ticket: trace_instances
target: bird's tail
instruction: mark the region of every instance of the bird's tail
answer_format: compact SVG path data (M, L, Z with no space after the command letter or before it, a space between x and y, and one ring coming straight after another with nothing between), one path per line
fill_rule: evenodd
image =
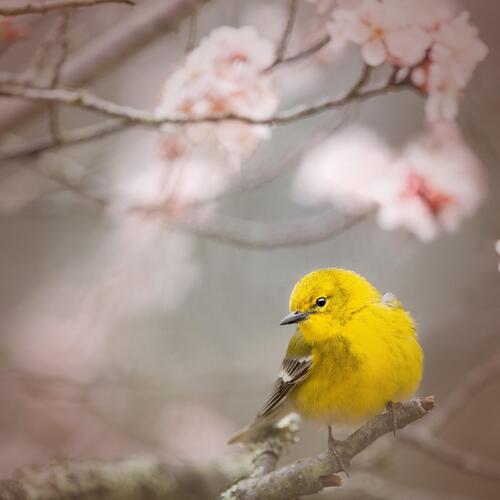
M284 421L287 416L291 414L291 408L285 405L283 407L279 408L271 414L264 417L258 418L252 423L241 430L229 439L228 445L238 443L244 444L261 442L265 440L276 433L276 430L282 427L282 421ZM298 415L294 414L294 418L298 418ZM284 425L289 424L286 421Z
M234 435L229 439L227 444L229 445L237 443L243 443L241 444L247 443L252 441L251 438L251 434L252 428L254 424L250 424L244 428Z

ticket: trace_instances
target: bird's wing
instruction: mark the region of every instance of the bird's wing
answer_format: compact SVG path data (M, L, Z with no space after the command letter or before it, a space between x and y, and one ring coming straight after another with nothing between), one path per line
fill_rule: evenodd
M238 442L242 443L255 442L261 438L260 433L268 424L274 420L279 418L282 413L287 410L285 402L291 390L293 389L307 377L312 365L312 348L305 340L298 330L290 340L285 358L282 363L280 372L274 386L271 394L257 415L253 423L238 433L229 440L229 444Z
M284 357L279 375L275 383L271 394L257 415L257 420L266 417L276 409L285 399L292 389L296 387L298 383L305 379L312 365L312 355L300 357Z

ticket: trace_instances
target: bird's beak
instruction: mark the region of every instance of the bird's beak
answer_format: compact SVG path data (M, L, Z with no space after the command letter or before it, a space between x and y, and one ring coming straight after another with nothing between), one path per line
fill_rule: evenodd
M306 319L307 319L310 314L311 313L304 313L296 311L291 313L285 317L281 320L280 325L286 325L298 323Z

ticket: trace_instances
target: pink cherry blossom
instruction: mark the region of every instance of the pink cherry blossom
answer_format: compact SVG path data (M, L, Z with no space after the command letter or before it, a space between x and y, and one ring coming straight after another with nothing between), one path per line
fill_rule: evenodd
M395 164L395 170L393 179L394 189L392 196L381 207L379 214L379 221L384 228L406 227L423 240L431 240L442 230L453 231L457 229L462 219L473 214L481 202L484 192L481 163L464 140L458 128L454 123L441 121L432 125L427 132L405 147Z
M465 11L457 15L453 3L443 0L422 0L417 2L412 0L339 0L332 12L332 20L328 28L332 38L331 47L341 49L348 43L359 45L362 57L365 63L371 66L378 66L386 62L398 69L398 78L402 80L402 75L410 76L410 80L419 90L428 95L426 110L429 121L444 119L452 120L456 118L462 93L470 80L478 63L486 57L488 49L478 36L478 30L470 23L469 14Z
M194 120L208 116L238 115L256 119L266 119L273 115L278 105L278 100L269 75L261 71L273 63L275 44L263 38L252 27L234 28L225 26L215 30L187 55L181 65L167 80L156 113L161 116L169 116ZM243 162L251 156L260 141L271 136L269 127L228 120L215 123L202 122L179 126L165 125L162 129L162 135L156 147L151 147L144 161L147 165L140 173L141 180L135 179L133 196L128 198L128 205L143 206L160 203L172 215L186 205L209 198L221 191L239 170ZM137 186L145 187L139 193Z
M366 129L351 128L320 145L306 156L298 173L295 184L295 192L299 200L313 203L327 201L345 209L360 206L376 206L379 224L386 229L405 228L424 241L433 240L441 230L455 231L464 217L472 215L478 207L483 195L482 167L478 159L465 142L456 125L451 122L437 122L423 135L410 143L400 152L392 151Z
M394 156L390 150L375 133L369 129L358 126L351 126L315 147L305 156L295 178L294 187L295 198L300 202L316 204L323 202L330 202L349 211L365 208L376 202L382 197L385 190L384 178L390 174Z
M413 66L423 59L431 43L431 38L423 23L418 22L420 16L414 17L416 3L408 0L349 0L345 1L339 0L338 8L334 10L332 15L333 19L329 26L329 31L332 38L332 43L340 48L349 42L360 45L362 57L366 63L372 66L377 66L387 61L397 66Z
M430 62L427 81L427 90L429 94L429 98L426 109L429 120L436 120L441 118L454 119L458 111L458 102L462 92L470 80L477 65L481 61L487 56L488 50L486 46L478 37L478 30L469 24L469 13L464 12L448 23L441 25L434 35L434 42L429 56Z
M273 62L275 47L273 43L263 38L251 27L236 28L220 27L202 40L198 47L188 54L183 64L170 77L165 85L161 101L156 111L160 115L194 119L209 116L232 114L257 119L264 119L272 116L277 107L278 101L270 77L261 71ZM170 173L175 172L163 185L176 185L176 201L181 204L211 195L225 184L229 173L238 171L242 164L253 152L260 141L269 137L269 127L251 125L229 120L216 123L198 123L181 126L165 126L155 162L164 164ZM201 182L192 182L197 178Z

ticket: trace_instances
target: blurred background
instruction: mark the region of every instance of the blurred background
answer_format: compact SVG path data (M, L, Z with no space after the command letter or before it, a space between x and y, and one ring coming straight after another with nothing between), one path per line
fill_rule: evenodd
M157 452L174 462L210 462L234 453L225 443L230 435L251 420L265 399L276 376L291 330L277 325L287 312L289 295L296 280L312 269L329 266L350 268L366 276L378 289L395 293L415 317L425 354L425 373L419 394L435 394L439 403L460 384L467 372L499 349L500 280L495 242L500 238L499 157L500 104L498 100L500 35L497 24L500 3L485 0L462 2L490 52L468 86L457 120L463 135L483 165L487 192L478 210L453 233L442 232L431 241L423 241L403 229L386 231L372 214L334 237L310 245L273 248L251 248L197 234L171 216L157 219L124 211L118 192L143 199L143 170L148 168L162 132L138 126L104 138L28 157L4 158L0 172L0 442L0 477L7 478L21 467L62 458L114 457ZM272 129L272 137L262 142L242 168L231 173L231 182L277 169L283 172L254 189L236 190L220 197L200 219L244 221L278 229L324 212L326 205L304 206L294 193L295 175L309 144L355 122L371 128L392 148L399 149L421 132L425 123L424 97L407 91L384 95ZM90 46L114 52L113 37L170 3L176 15L133 48L78 84L107 99L141 109L152 109L160 103L164 82L183 60L194 2L144 0L135 6L103 5L71 12L68 64ZM452 469L389 436L372 453L358 459L381 477L416 492L414 498L442 498L447 494L468 498L498 499L498 483ZM281 109L340 93L354 82L361 66L357 51L349 49L339 57L312 57L276 70L273 76ZM500 461L498 378L479 391L441 434L444 440L481 456ZM196 5L196 40L202 39L218 26L254 25L262 36L278 42L286 22L287 2L211 1ZM20 38L4 37L0 65L3 72L22 71L58 21L56 12L11 18ZM23 101L4 96L0 101L1 144L7 148L16 148L47 133L47 103L34 111ZM292 54L315 39L318 15L314 4L300 1L297 26L289 48ZM327 442L324 428L304 423L300 441L284 458L284 462L322 452ZM96 122L96 115L68 106L59 109L59 120L64 131ZM106 208L50 177L62 174L82 191L110 197L113 202ZM369 492L354 491L353 498L371 498ZM318 498L332 498L338 493L325 490ZM376 69L375 83L385 74Z

